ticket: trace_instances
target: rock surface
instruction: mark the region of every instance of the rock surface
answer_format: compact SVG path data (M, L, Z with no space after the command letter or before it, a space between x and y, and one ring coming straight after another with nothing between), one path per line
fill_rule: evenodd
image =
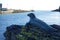
M17 25L12 25L6 28L6 32L4 34L5 39L6 38L5 40L17 40L16 35L20 33L21 29L21 26Z
M54 12L60 12L60 6L58 9L52 10Z
M25 26L15 25L8 26L6 29L6 33L5 31L4 35L6 39L4 40L60 40L60 37L56 36L53 36L49 34L42 32L39 27L33 25L29 23L28 22ZM56 25L51 25L52 27ZM57 24L56 28L58 26Z

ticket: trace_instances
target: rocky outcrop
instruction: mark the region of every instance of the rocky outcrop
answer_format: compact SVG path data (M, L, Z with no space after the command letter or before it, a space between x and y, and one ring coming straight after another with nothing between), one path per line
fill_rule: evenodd
M49 37L50 38L52 37L52 39L51 40L60 40L60 36L59 35L60 35L60 31L59 30L60 30L60 26L59 25L56 25L56 24L50 25L51 27L56 28L57 30L56 32L53 33L53 35L49 34L49 33L47 33L46 31L42 31L40 27L37 27L38 26L32 25L33 24L27 23L26 29L27 28L27 30L30 30L31 32L37 32L37 33L40 33L41 35L38 36L41 37L41 35L43 35L43 39L44 39L44 37ZM49 40L48 38L47 40ZM59 28L59 29L58 28ZM51 33L52 33L52 32ZM42 33L42 34L41 34Z
M54 12L60 12L60 6L58 9L52 10Z
M16 35L20 33L21 29L21 26L19 25L12 25L6 28L6 32L4 34L5 40L17 40Z
M4 34L5 40L60 40L60 37L51 35L47 33L41 31L40 28L29 23L28 22L25 26L17 25L12 25L7 27L5 33ZM59 26L57 25L49 25L55 28Z

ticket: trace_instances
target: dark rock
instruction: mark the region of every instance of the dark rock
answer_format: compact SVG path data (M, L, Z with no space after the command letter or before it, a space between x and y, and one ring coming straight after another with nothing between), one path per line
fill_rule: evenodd
M27 40L37 40L34 38L28 37Z
M6 29L6 32L4 34L5 40L17 40L16 35L20 33L21 29L21 26L19 25L11 25L10 27L9 25Z
M53 12L60 12L60 6L58 9L54 10L51 11Z
M51 40L52 39L52 40L60 40L60 37L48 34L49 34L40 30L40 27L33 25L34 24L26 23L25 27L24 27L26 30L23 31L21 30L22 29L22 26L19 25L11 25L11 26L9 26L6 28L6 32L4 33L4 36L5 36L5 40L19 40L21 38L19 37L19 39L16 37L16 35L20 34L20 36L22 35L23 38L22 39L23 39L24 37L26 38L25 40ZM29 34L31 35L30 33L32 33L32 36L29 36ZM20 33L20 32L23 32L23 33ZM50 26L52 26L51 24ZM48 39L46 39L48 37ZM25 33L24 33L25 32ZM28 33L29 33L29 34ZM45 38L45 39L44 39Z
M44 36L47 36L47 35L51 37L52 36L53 39L55 40L55 39L60 39L60 31L54 32L52 34L46 33L46 31L44 32L40 30L40 27L33 25L29 23L26 24L26 27L27 29L26 29L29 32L29 31L33 33L35 33L38 32L39 35L40 32L42 32L42 33ZM56 28L56 29L59 28L59 25L55 25L55 24L54 25L49 25L52 26L53 28ZM28 28L30 28L28 29ZM38 28L38 29L37 29ZM59 29L60 30L60 29ZM37 31L36 31L37 30ZM33 34L34 35L34 34ZM37 36L38 36L38 35ZM40 37L40 36L39 37Z

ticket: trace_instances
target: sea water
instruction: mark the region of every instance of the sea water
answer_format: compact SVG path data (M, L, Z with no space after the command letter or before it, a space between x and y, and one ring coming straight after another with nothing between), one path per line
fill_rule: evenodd
M6 27L14 24L15 26L15 24L18 25L24 25L28 22L29 22L30 19L27 15L27 14L32 13L34 13L38 19L42 20L48 24L49 25L55 24L60 25L60 13L58 12L45 11L37 11L33 12L29 12L19 13L7 14L0 14L0 40L4 40L4 38L3 34L6 30Z

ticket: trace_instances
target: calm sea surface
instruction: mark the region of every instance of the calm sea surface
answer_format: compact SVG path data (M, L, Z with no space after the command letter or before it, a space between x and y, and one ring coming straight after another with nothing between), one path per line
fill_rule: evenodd
M32 12L26 12L24 13L20 13L8 14L0 14L0 40L4 40L4 38L3 34L5 31L7 26L9 26L13 24L21 25L25 25L29 20L29 17L26 15ZM59 12L55 12L45 11L37 11L33 12L36 16L38 19L42 20L48 24L51 25L51 24L55 24L60 25L60 13Z

